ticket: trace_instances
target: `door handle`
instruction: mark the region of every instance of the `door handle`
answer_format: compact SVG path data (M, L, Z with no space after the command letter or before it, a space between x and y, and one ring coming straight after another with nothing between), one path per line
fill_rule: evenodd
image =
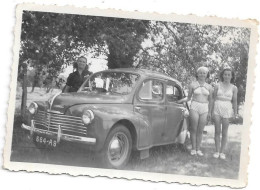
M135 110L140 111L141 109L141 107L137 106L136 105Z

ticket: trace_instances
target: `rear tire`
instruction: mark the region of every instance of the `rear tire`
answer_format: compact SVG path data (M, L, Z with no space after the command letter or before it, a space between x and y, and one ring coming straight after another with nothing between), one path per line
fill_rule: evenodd
M105 142L104 146L99 155L102 163L105 167L109 168L113 168L117 169L122 168L128 163L131 153L132 149L132 138L130 133L128 129L123 125L118 124L115 128L111 130Z

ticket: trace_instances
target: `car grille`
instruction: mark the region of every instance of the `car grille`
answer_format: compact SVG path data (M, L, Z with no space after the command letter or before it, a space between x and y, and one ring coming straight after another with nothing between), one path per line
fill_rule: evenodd
M36 115L34 116L35 128L44 130L56 133L58 132L59 125L62 131L62 134L72 135L75 136L86 137L87 132L87 128L82 122L82 121L81 117L78 117L66 115L58 113L46 112L42 111L38 111Z

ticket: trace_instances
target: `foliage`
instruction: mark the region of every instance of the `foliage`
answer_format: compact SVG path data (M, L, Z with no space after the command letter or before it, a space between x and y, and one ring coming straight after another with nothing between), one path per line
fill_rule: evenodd
M146 29L148 25L148 21L135 20L110 18L111 17L101 17L63 14L36 12L25 11L23 17L21 39L20 64L24 62L29 62L31 66L41 71L45 68L47 68L47 72L52 76L57 76L61 72L63 68L71 64L75 61L75 58L81 54L86 54L92 51L97 55L102 54L107 54L109 68L126 67L132 66L133 61L133 56L139 51L141 43L146 35Z
M184 86L194 79L197 67L204 65L210 68L211 75L209 82L213 84L219 79L218 75L224 64L230 65L234 70L237 77L234 83L238 86L239 92L238 101L243 103L245 95L247 66L249 46L250 30L245 28L222 26L204 25L185 23L140 20L119 18L77 15L24 11L22 23L21 42L20 57L19 64L26 62L37 72L41 72L45 71L51 77L57 77L62 70L69 65L73 64L78 56L91 54L95 57L102 55L107 56L107 64L108 68L117 68L128 67L145 68L162 72L167 74L183 82Z
M234 83L239 87L238 102L241 103L244 101L246 84L246 76L248 57L250 30L246 28L238 28L223 26L203 25L184 23L159 22L151 22L151 29L149 36L143 44L143 48L141 49L136 57L136 68L146 68L159 71L167 74L183 82L184 86L194 79L197 68L201 66L207 66L210 70L211 75L208 82L214 85L219 79L219 73L224 65L228 64L234 70L237 77Z

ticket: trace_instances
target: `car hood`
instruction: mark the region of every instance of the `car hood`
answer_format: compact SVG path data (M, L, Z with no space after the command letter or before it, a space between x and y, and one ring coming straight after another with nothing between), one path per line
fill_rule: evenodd
M86 92L74 92L72 93L63 93L55 97L52 104L51 110L55 110L58 111L63 112L68 108L74 105L85 104L117 104L126 103L128 102L127 98L128 100L127 96L123 95L116 95L96 93Z

